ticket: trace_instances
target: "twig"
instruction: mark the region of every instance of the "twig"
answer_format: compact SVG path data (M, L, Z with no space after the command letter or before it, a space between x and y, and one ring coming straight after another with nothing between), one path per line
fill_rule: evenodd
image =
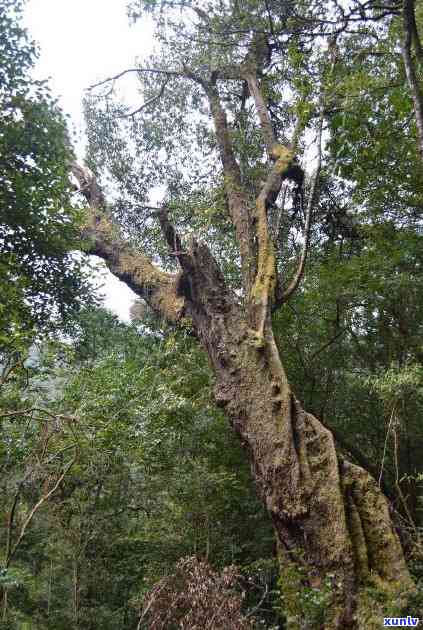
M117 117L120 118L125 118L132 117L138 113L145 109L157 101L160 100L164 93L166 87L169 81L169 77L163 84L158 94L151 98L145 102L138 108L132 112L128 114L123 114Z
M157 591L153 591L150 596L150 600L148 604L144 609L141 614L137 627L137 630L140 630L142 622L152 605L159 594L163 589L166 585L166 581L163 581L162 586L161 584Z
M316 356L317 356L331 345L341 336L347 331L348 331L348 327L345 327L336 333L331 339L312 354L309 358L309 362L313 361Z
M247 618L251 616L260 608L268 594L268 585L266 582L264 593L261 599L257 605L250 611L244 616Z
M177 71L167 70L155 68L130 68L124 70L117 74L111 77L109 77L97 83L92 85L87 88L89 91L101 86L109 82L117 80L123 76L129 73L135 73L144 74L148 73L155 74L162 74L168 76L182 76L182 73Z

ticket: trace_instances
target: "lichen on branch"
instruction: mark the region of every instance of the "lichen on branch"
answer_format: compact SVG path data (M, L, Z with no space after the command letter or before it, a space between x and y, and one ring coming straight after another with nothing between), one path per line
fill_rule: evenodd
M275 161L271 171L256 201L255 217L256 221L256 233L258 250L257 259L257 271L253 285L251 289L249 302L250 308L250 323L256 334L257 345L261 346L264 342L264 330L266 319L269 314L269 308L274 298L277 276L275 251L269 228L267 213L268 204L274 200L279 192L284 173L288 170L294 156L293 150L279 144L274 144L271 151L272 157Z

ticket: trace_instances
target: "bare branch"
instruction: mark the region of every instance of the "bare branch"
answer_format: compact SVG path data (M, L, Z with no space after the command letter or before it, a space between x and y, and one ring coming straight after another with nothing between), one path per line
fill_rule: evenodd
M245 77L247 81L250 92L254 99L261 126L262 133L269 158L272 158L272 149L276 143L276 139L271 121L264 98L258 84L257 78L255 75L248 73Z
M209 26L210 22L210 18L208 14L204 11L198 7L190 6L188 7L193 10L197 15L200 19L201 21L206 22Z
M0 418L10 417L22 415L26 415L31 412L34 411L34 408L29 408L27 409L17 410L17 411L1 413Z
M163 84L158 94L151 98L145 102L138 108L130 113L118 116L118 118L125 118L132 117L142 111L162 98L166 87L169 81L169 77Z
M246 616L246 618L253 616L260 608L265 600L267 596L269 591L268 585L266 582L265 587L262 596L260 600L257 605L252 608L245 616Z
M269 205L275 201L279 193L282 182L291 164L293 157L293 152L284 146L276 144L272 150L272 157L276 160L257 198L255 211L257 244L258 248L257 257L257 271L249 297L249 318L250 324L255 334L256 346L262 347L264 340L265 325L268 320L270 312L269 307L274 299L277 279L275 251L269 228L267 213Z
M264 0L265 5L268 18L269 26L270 33L271 33L274 40L276 39L275 27L272 15L268 1L269 0Z
M222 107L218 91L215 85L206 86L210 107L214 122L221 159L223 166L225 175L230 179L230 185L227 190L230 201L236 188L241 188L241 175L239 167L235 157L229 132L226 114Z
M12 535L14 523L14 519L16 508L19 502L20 494L23 485L31 473L30 469L24 476L19 483L16 491L14 497L11 509L7 517L7 531L6 548L5 555L6 567L10 557L11 551Z
M329 347L337 340L346 332L350 329L347 327L345 327L340 330L324 344L314 352L311 355L308 359L309 364L310 363L320 354Z
M174 70L169 70L154 68L130 68L126 69L115 75L107 78L97 83L92 85L87 88L88 90L92 90L105 84L111 82L115 81L127 74L131 73L144 74L156 74L165 75L169 77L175 77L184 76L181 72Z
M99 211L106 208L106 201L102 191L98 184L94 174L87 167L83 167L74 161L71 166L71 171L80 186L77 192L80 192L85 198L91 208Z
M65 468L62 473L57 480L53 487L44 495L40 499L33 507L29 513L21 528L19 535L5 562L5 567L8 567L16 552L25 534L27 528L36 512L50 497L58 488L62 482L65 476L71 468L76 460L75 456L71 461Z
M188 259L189 257L187 253L182 251L182 243L179 235L176 231L173 225L169 221L167 208L162 208L157 214L159 218L161 228L165 239L170 248L170 254L176 257L183 268L188 267Z
M0 418L3 418L17 416L24 416L29 415L33 413L39 413L47 415L54 419L62 419L70 421L75 422L79 420L79 418L75 416L60 414L55 414L50 411L46 409L35 407L23 409L9 412L0 413Z
M287 186L284 186L282 193L282 198L280 202L280 206L276 210L275 214L272 228L273 238L276 243L277 239L280 231L282 218L285 210L285 206L287 190Z
M208 98L214 123L215 131L224 173L224 183L228 201L230 215L235 228L238 243L240 249L242 273L247 291L251 284L252 265L251 264L253 251L249 208L250 204L248 196L242 185L240 169L234 153L229 131L226 114L222 106L216 84L203 84Z

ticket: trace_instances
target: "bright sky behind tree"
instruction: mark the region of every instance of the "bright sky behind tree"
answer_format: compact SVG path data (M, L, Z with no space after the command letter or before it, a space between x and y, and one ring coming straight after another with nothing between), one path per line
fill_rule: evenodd
M40 55L35 72L37 78L50 78L50 85L54 95L58 97L63 111L70 116L70 127L74 134L74 142L79 158L83 158L84 136L84 125L82 111L82 101L85 89L97 81L113 75L126 68L134 65L134 59L150 49L152 44L152 31L149 22L139 22L134 26L130 26L126 13L126 0L120 0L28 0L25 19L25 24L32 38L36 40L40 47ZM105 295L105 306L124 319L128 319L130 306L135 295L124 285L108 273L102 291ZM130 98L137 97L134 92Z

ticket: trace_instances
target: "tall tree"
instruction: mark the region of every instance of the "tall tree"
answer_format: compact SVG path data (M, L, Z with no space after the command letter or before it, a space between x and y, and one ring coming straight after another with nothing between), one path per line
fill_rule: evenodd
M308 627L301 601L302 591L310 587L330 594L322 623L325 628L377 628L382 616L399 609L402 593L412 588L400 543L394 530L386 500L369 472L338 455L332 433L302 407L290 386L279 349L289 344L282 331L276 344L272 316L298 289L304 273L311 219L320 183L323 126L335 110L349 116L340 93L339 59L345 54L395 54L395 37L388 52L379 49L396 25L398 6L355 2L343 9L339 4L258 2L178 2L154 0L131 3L130 14L134 19L149 11L155 20L160 51L142 66L130 68L94 87L106 85L105 108L87 100L91 168L114 178L114 205L109 204L92 171L74 164L73 172L92 210L84 232L91 252L103 258L111 270L167 321L187 327L207 352L216 376L215 397L248 450L257 486L273 522L278 542L283 590L290 627ZM126 73L138 77L146 100L132 110L112 102L110 85ZM292 264L292 248L288 248L289 221L303 215L304 232L296 266ZM167 185L167 200L161 209L150 208L147 189L158 183ZM303 148L312 135L315 139L315 158L306 174L299 160L309 157ZM157 223L167 248L159 241ZM298 243L298 229L289 235ZM305 178L307 199L303 202Z

